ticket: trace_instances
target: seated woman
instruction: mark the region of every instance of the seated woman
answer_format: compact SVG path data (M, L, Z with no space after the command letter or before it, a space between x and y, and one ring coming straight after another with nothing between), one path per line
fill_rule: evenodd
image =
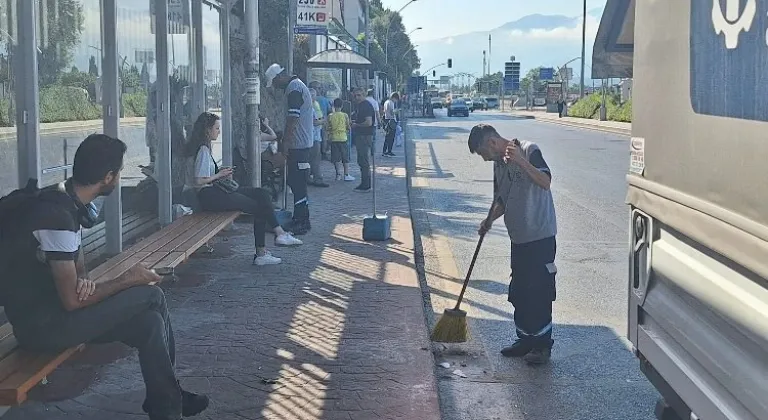
M228 192L214 185L217 180L232 176L234 168L226 167L218 168L211 152L211 142L219 136L220 130L219 116L206 112L197 118L187 143L186 154L190 160L187 172L187 185L196 189L200 206L207 211L240 211L250 214L254 217L253 228L256 248L253 261L253 265L264 265L279 264L281 259L272 255L266 248L265 234L267 230L275 234L275 246L300 246L303 242L282 229L275 218L274 209L269 192L261 188L240 187L235 192Z

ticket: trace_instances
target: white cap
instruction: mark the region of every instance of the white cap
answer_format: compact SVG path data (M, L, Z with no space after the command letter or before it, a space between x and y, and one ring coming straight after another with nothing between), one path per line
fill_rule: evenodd
M282 73L285 69L277 63L274 63L268 67L268 68L265 72L266 87L270 88L275 77Z

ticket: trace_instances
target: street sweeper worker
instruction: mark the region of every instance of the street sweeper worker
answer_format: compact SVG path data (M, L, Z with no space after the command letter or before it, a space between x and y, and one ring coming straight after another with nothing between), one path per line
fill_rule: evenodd
M557 271L554 263L556 250L556 217L551 190L551 172L538 146L530 141L503 138L492 125L478 124L471 130L468 141L470 153L478 154L486 161L494 161L494 199L487 217L480 225L479 234L484 235L491 227L494 221L503 216L511 242L511 270L508 302L513 303L517 340L500 352L507 357L524 357L527 363L542 364L549 360L553 343L552 336L552 302L556 299L555 276Z

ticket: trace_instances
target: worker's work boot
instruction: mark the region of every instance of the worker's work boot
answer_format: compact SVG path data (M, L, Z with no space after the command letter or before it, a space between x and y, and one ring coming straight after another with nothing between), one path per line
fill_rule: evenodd
M501 354L505 357L509 357L513 358L518 357L522 357L524 356L533 350L533 342L529 339L517 339L512 345L506 347L501 350Z

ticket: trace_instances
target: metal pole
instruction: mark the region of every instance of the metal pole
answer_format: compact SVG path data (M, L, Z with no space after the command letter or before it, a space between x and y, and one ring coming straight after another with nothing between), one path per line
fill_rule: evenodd
M102 78L103 84L102 97L104 133L113 137L119 137L120 94L118 78L117 25L116 0L103 0L103 22L102 27L105 32L102 37L104 41L102 63ZM105 200L104 207L105 216L106 254L111 255L119 254L122 250L122 209L121 186L119 182L117 186Z
M246 37L249 47L247 64L245 69L246 77L246 95L245 93L248 160L250 176L250 185L261 188L261 161L260 157L261 151L259 110L260 98L259 71L259 21L258 0L250 0L245 2L245 15Z
M158 216L160 225L165 226L172 223L172 188L170 122L170 88L168 50L168 0L156 0L155 5L155 36L157 56L157 80L156 84L157 106L157 123L156 127L158 143L157 156L154 172L158 190Z
M230 34L231 3L227 0L222 5L220 19L222 42L222 77L221 81L222 103L222 162L224 166L232 166L233 162L232 121L231 82Z
M293 75L294 71L294 57L293 53L295 41L295 36L294 31L296 18L297 8L297 0L289 0L288 14L287 18L288 22L288 56L286 69L288 74Z
M492 36L493 35L489 34L488 39L488 75L492 74L491 69L491 64L492 44Z
M585 55L586 33L587 0L583 0L583 13L582 36L581 63L580 88L580 98L584 98L585 68Z
M365 37L366 57L370 59L370 0L366 0L365 5L366 9L365 14Z
M18 182L20 188L25 186L29 178L40 179L41 173L39 126L39 107L37 95L39 91L37 36L35 20L35 2L27 0L17 0L16 4L18 12L17 20L18 32L18 45L15 56L16 66L16 101L17 105L16 114L17 128Z
M193 56L195 60L194 65L195 72L193 93L194 103L197 113L200 114L207 109L204 76L205 78L205 65L203 53L204 46L203 41L203 29L202 6L202 0L192 0L192 8L191 12L192 16L193 43L191 48L194 52Z

